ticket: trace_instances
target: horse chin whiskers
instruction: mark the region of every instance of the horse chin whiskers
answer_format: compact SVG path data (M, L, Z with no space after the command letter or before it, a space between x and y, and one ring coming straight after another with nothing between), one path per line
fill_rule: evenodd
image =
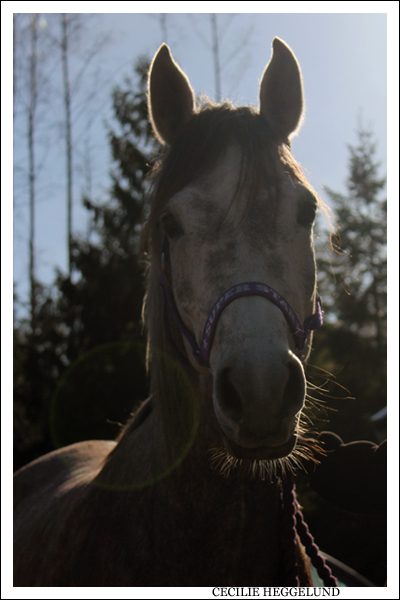
M230 474L232 469L238 468L242 464L242 459L239 459L231 455L225 448L221 446L220 448L214 448L210 450L211 456L210 463L213 470L219 470L224 477L228 477Z
M296 446L288 456L282 458L269 460L265 459L242 459L232 456L224 446L210 450L211 457L210 462L212 469L220 472L221 476L227 477L231 476L234 469L237 474L244 474L252 479L258 479L272 483L279 478L286 480L286 476L288 472L294 474L296 470L302 468L301 459L312 460L312 451L307 447L300 449Z
M294 474L299 470L304 470L303 461L311 461L318 465L319 462L315 455L322 454L326 454L322 446L312 436L314 432L311 430L312 419L302 411L296 416L295 433L297 439L294 447L288 456L276 459L241 459L234 456L222 445L220 447L211 449L210 452L211 457L210 461L212 469L217 470L225 477L231 476L233 471L239 474L244 474L254 479L266 480L271 483L279 478L285 481L288 473Z

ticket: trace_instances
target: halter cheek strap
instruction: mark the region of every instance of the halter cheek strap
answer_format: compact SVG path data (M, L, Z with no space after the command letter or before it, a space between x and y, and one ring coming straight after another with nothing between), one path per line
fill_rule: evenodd
M255 295L264 297L280 308L288 323L295 343L297 356L301 359L305 358L303 351L310 331L320 328L323 323L322 301L319 294L316 299L316 311L312 316L308 317L302 326L289 303L281 295L268 285L258 282L246 282L235 285L228 289L218 300L214 306L205 324L200 348L183 323L176 306L164 274L164 265L169 252L168 239L164 235L162 257L162 268L159 280L163 290L163 304L164 320L168 341L172 348L174 347L168 325L168 306L178 328L189 344L193 352L196 361L200 367L210 368L209 360L213 341L219 317L225 308L233 301L242 297Z

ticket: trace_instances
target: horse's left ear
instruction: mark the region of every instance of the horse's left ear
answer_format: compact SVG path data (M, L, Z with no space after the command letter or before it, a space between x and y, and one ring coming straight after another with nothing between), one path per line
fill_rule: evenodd
M159 49L154 58L149 73L149 81L148 85L149 91L149 115L155 137L162 143L170 144L180 129L191 117L194 111L194 94L188 79L172 57L168 46L164 43Z
M300 128L303 112L303 90L301 72L298 62L290 48L278 38L274 38L273 43L273 54L264 72L260 87L260 114L265 117L280 141L285 141Z

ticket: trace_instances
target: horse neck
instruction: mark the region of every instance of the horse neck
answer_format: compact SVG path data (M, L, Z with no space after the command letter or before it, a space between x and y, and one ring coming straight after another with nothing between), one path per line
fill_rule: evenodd
M158 431L158 441L163 440L163 444L159 445L158 461L163 462L168 457L172 477L169 485L183 486L188 485L193 489L197 487L204 493L205 506L212 490L206 491L209 482L213 489L218 489L218 496L224 491L231 496L241 496L244 502L246 491L250 491L250 495L261 493L264 498L264 508L267 496L271 499L271 503L276 509L276 502L279 495L279 485L276 477L272 482L259 465L252 470L253 465L248 463L244 465L228 456L221 440L219 427L214 410L212 396L212 379L207 375L198 375L193 368L187 365L183 373L180 368L176 371L184 378L185 386L174 385L172 381L167 394L163 391L160 397L154 396L154 429Z
M201 385L197 374L189 368L185 369L164 350L153 354L151 374L151 396L136 413L121 433L116 446L107 458L97 481L102 486L130 490L146 487L145 482L157 482L167 478L171 483L174 478L170 479L169 474L182 473L182 465L189 460L199 463L208 462L209 456L206 446L210 444L210 428L205 424L204 405L200 396L208 397L201 389Z
M263 574L272 581L278 581L276 573L281 573L281 538L282 532L279 484L253 477L248 471L236 467L226 476L221 471L221 466L212 463L212 449L222 449L212 403L210 380L194 373L178 371L186 383L172 392L171 388L162 388L158 397L154 388L151 400L153 409L135 429L135 418L125 431L103 470L101 483L127 491L127 504L137 510L147 510L149 505L153 506L155 527L163 539L174 539L177 531L191 531L191 539L199 540L195 548L188 548L187 552L198 552L199 562L210 561L214 565L229 563L226 573L235 578L240 569L261 554ZM180 411L182 405L192 404L192 408Z
M163 361L154 367L152 376L153 398L155 413L155 427L159 432L163 447L159 447L160 451L159 461L167 460L171 464L181 464L185 460L198 462L208 462L210 447L217 442L218 429L212 406L211 384L208 377L200 375L188 364L183 364L169 354L166 359L169 369Z
M192 431L193 436L181 440L182 455L175 456L174 470L160 484L158 498L162 505L160 512L172 523L176 531L188 528L203 549L208 548L207 560L217 563L232 562L231 569L232 582L253 553L261 554L266 570L271 569L271 579L281 567L281 504L279 484L255 478L246 469L234 468L228 473L221 473L222 462L213 462L213 453L222 451L222 445L212 403L210 378L199 376L196 383L198 407L192 412L197 418ZM193 551L200 552L199 560L206 560L199 549ZM214 549L220 548L214 556Z

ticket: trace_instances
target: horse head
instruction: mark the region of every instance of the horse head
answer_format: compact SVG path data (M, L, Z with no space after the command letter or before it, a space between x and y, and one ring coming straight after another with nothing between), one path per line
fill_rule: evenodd
M304 365L310 351L312 334L304 331L301 345L297 336L304 323L317 314L316 271L313 244L313 226L318 200L290 152L290 140L300 127L303 115L303 92L300 68L290 48L275 37L272 56L261 79L259 109L206 102L199 110L189 80L172 58L167 45L161 46L152 63L149 78L149 113L155 136L166 146L166 154L159 173L149 219L152 253L164 258L156 261L175 322L170 323L172 336L194 370L212 377L212 402L223 442L230 455L241 459L272 460L291 454L299 435L299 418L305 402L306 388ZM196 347L204 353L201 361L196 353ZM211 339L205 332L212 326Z

